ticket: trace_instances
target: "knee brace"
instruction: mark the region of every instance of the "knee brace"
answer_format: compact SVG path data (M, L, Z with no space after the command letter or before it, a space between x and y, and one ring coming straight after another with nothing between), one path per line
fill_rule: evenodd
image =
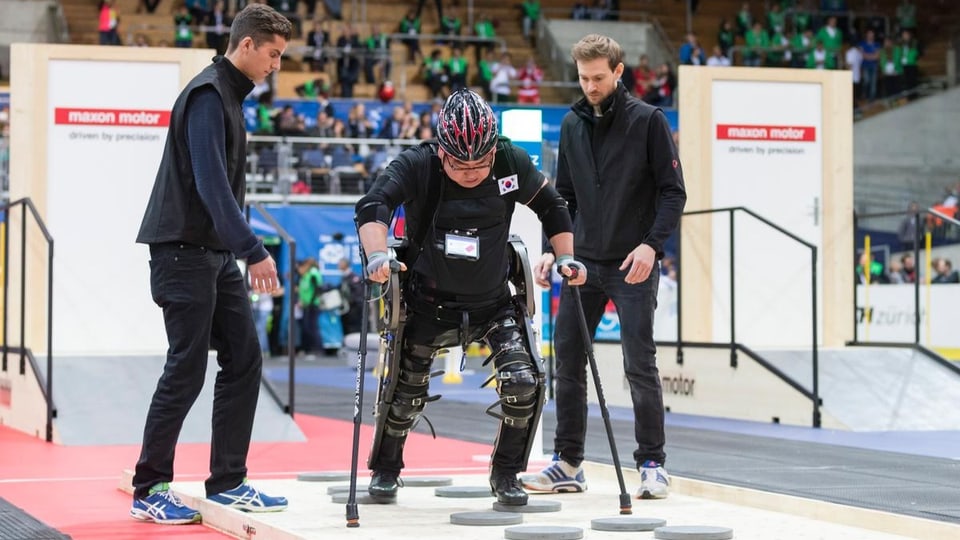
M439 396L432 397L428 396L429 381L431 377L430 369L433 359L431 351L424 347L415 346L405 354L401 360L399 372L397 376L397 385L393 395L392 402L389 407L384 427L385 434L395 437L405 437L412 428L421 414L427 402L437 400Z
M499 418L507 426L518 428L526 428L530 420L534 416L538 402L537 396L541 393L543 385L542 375L526 347L521 327L511 318L506 318L495 323L487 333L485 340L493 352L483 365L493 362L497 372L490 378L497 381L497 392L500 398L485 411L492 416ZM502 408L499 413L493 410L498 404Z
M533 415L540 383L537 372L533 367L530 357L525 351L512 351L501 356L497 364L497 391L500 398L502 421L505 425L516 428L526 428L530 419Z

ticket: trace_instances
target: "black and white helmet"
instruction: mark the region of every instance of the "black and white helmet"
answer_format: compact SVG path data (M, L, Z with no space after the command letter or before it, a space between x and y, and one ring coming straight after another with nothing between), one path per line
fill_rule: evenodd
M441 110L437 124L437 138L440 146L447 154L460 161L475 161L485 156L496 146L498 139L498 127L495 114L483 98L471 90L461 89L450 95Z

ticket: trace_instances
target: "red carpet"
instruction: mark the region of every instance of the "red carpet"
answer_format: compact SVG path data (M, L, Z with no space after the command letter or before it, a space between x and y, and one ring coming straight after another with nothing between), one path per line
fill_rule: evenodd
M122 469L132 469L138 456L139 446L66 447L50 444L0 425L0 496L49 525L79 540L124 539L148 540L173 538L222 539L227 537L200 526L171 527L137 522L127 516L131 497L118 489ZM302 443L253 443L248 460L250 478L293 478L300 472L349 471L353 423L297 414L296 421L308 440ZM477 455L489 456L491 446L439 438L434 440L425 434L410 434L405 453L408 473L414 474L472 473L486 471L486 464L472 459ZM177 480L201 481L207 476L209 457L209 444L185 444L179 446L175 466ZM365 425L361 430L359 476L364 486L368 475L365 465L372 429Z

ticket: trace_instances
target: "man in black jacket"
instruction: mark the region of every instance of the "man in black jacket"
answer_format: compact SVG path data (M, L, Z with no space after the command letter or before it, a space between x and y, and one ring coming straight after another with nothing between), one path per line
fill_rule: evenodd
M367 492L377 500L396 499L406 438L429 401L428 390L432 361L440 349L482 341L494 352L488 359L496 369L498 401L487 412L501 420L491 460L490 486L501 505L526 505L528 498L516 475L525 470L543 400L544 379L538 356L532 349L523 314L511 298L508 281L514 269L508 239L515 204L524 204L536 213L557 256L558 267L576 285L586 279L584 266L574 259L572 225L564 201L533 164L525 151L498 137L496 116L478 94L463 88L450 95L439 113L437 142L429 141L400 153L379 176L367 195L356 204L356 216L369 280L382 283L390 278L392 260L387 250L387 233L393 210L404 205L407 237L413 239L399 266L404 275L403 295L407 308L405 330L396 350L399 356L396 391L382 405L369 461L373 476Z
M173 106L165 149L137 240L150 246L151 292L154 300L162 309L169 346L165 366L147 414L142 448L133 479L135 489L131 517L166 525L199 522L199 512L184 505L170 489L176 443L185 418L204 385L209 348L217 349L218 371L214 393L210 471L205 487L208 499L240 510L258 512L284 510L286 498L269 496L248 485L246 462L260 385L262 359L244 278L236 259L246 259L253 291L270 294L279 286L275 263L244 219L246 132L240 105L255 84L280 68L280 59L291 33L291 22L264 4L250 4L233 21L226 57L218 57L188 84Z
M620 317L625 372L634 406L636 448L634 455L642 480L638 498L661 498L667 496L669 481L664 465L664 411L653 336L653 323L663 245L679 223L686 197L680 164L667 119L662 111L633 97L619 80L624 70L622 48L611 38L596 34L583 37L572 50L584 96L566 115L561 126L557 186L574 219L575 251L588 270L588 280L581 288L582 304L592 336L595 332L608 300L612 300ZM587 416L586 355L574 302L566 285L563 289L555 329L557 355L555 461L541 473L522 477L525 487L532 490L557 492L586 490L582 467ZM533 272L539 284L546 285L554 256L546 252Z

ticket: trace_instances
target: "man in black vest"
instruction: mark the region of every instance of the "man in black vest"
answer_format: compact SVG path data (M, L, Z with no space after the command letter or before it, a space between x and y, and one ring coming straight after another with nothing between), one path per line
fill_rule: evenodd
M608 300L612 300L619 314L625 373L634 407L636 448L633 454L641 477L638 498L662 498L668 495L669 477L664 468L664 410L653 335L653 323L664 244L677 226L687 199L678 154L664 112L633 97L619 80L624 70L622 47L611 38L593 33L580 40L572 49L584 98L573 105L561 124L557 186L575 217L575 247L590 276L580 292L591 336L595 333ZM551 492L578 492L587 489L581 463L583 459L587 417L586 349L579 326L579 315L568 286L562 289L555 329L557 422L553 463L540 473L522 478L527 489ZM533 272L538 283L546 284L554 256L546 252Z
M482 341L489 345L494 363L501 413L490 413L502 420L491 460L490 487L502 505L524 505L528 501L516 475L525 469L543 394L543 373L525 338L525 321L512 301L507 279L511 275L508 236L515 203L525 204L537 214L557 256L559 268L575 285L586 280L583 266L573 259L572 223L564 201L536 168L525 151L498 137L497 120L488 104L476 93L464 88L450 95L440 112L436 139L401 152L381 173L368 194L356 204L356 216L370 281L381 283L389 280L392 260L387 249L388 224L396 207L405 206L406 237L414 240L398 265L404 274L403 295L408 315L398 351L397 387L390 403L385 404L369 463L374 475L367 491L376 499L391 500L397 496L405 439L429 400L428 387L433 359L439 349Z
M204 384L209 348L216 349L219 368L214 393L210 475L205 484L208 499L248 512L278 511L287 507L286 498L269 496L248 485L246 461L259 392L262 359L246 285L236 259L246 259L253 291L270 294L278 288L277 266L244 219L246 132L240 104L256 83L280 68L280 59L291 33L291 22L266 5L250 4L237 15L232 25L227 55L216 59L187 85L173 106L165 150L136 242L150 245L151 291L154 300L162 309L169 346L165 368L156 388L146 420L143 443L133 482L135 490L131 517L163 524L193 523L200 520L199 512L184 505L171 490L175 447L184 420Z

